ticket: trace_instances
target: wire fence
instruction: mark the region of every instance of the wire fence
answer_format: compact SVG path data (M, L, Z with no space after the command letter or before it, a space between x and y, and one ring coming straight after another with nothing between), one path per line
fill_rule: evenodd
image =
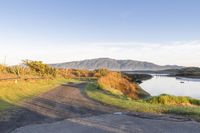
M13 78L0 78L0 81L12 80L16 80L21 78L19 77L15 77Z
M22 79L23 80L36 80L45 79L41 77L28 78L14 77L11 78L0 78L0 81L7 81L18 80Z

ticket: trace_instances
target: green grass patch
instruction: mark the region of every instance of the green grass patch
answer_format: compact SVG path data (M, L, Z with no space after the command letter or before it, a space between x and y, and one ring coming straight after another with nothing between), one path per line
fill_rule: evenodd
M76 82L79 80L67 79L62 78L58 78L51 80L52 79L35 80L29 81L19 80L16 84L15 81L4 81L0 82L0 110L3 110L15 105L19 104L20 102L28 98L31 98L35 96L48 91L63 83L70 82Z
M189 106L199 106L200 104L200 100L189 97L183 96L175 96L166 94L162 94L162 95L151 97L150 98L145 100L146 102L154 104L158 104L171 105Z
M149 103L146 99L142 100L132 100L124 97L117 97L114 95L107 93L104 91L100 89L97 88L99 87L95 84L97 83L89 83L85 89L85 91L86 95L95 100L109 105L116 106L122 108L124 108L131 111L141 112L156 113L168 113L172 114L181 115L188 117L193 118L197 120L200 120L200 107L193 107L183 106L171 105L167 105L159 103Z

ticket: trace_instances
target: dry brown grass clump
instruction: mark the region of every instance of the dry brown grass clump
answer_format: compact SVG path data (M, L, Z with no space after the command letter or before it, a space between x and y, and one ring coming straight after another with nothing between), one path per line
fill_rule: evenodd
M0 79L4 79L13 78L17 78L17 76L13 74L7 73L0 73Z
M99 78L98 83L100 87L101 88L112 93L120 95L122 94L129 97L133 99L138 99L142 98L147 97L150 95L142 89L135 83L133 83L128 80L121 75L121 73L115 72L110 72L105 76L101 76L103 77Z
M58 72L62 77L67 78L72 78L87 77L93 77L94 75L93 71L85 70L81 69L83 70L79 69L59 69Z

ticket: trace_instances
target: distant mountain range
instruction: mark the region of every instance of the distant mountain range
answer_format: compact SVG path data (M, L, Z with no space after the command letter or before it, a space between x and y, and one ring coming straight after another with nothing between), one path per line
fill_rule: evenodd
M163 66L159 65L149 62L138 61L132 60L119 60L108 58L98 58L96 59L91 59L79 61L75 61L62 63L50 64L51 66L59 68L65 68L82 69L88 69L92 70L100 68L107 68L111 70L129 71L144 70L158 70L175 69L179 69L183 68L182 66L172 65L167 65Z

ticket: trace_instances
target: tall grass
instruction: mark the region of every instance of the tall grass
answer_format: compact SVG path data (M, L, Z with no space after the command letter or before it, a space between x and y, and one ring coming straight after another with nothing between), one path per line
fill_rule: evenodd
M165 94L160 94L162 95L152 97L148 99L143 100L145 101L152 104L159 104L170 105L185 106L199 106L200 104L200 100L189 97L183 96L176 96Z

